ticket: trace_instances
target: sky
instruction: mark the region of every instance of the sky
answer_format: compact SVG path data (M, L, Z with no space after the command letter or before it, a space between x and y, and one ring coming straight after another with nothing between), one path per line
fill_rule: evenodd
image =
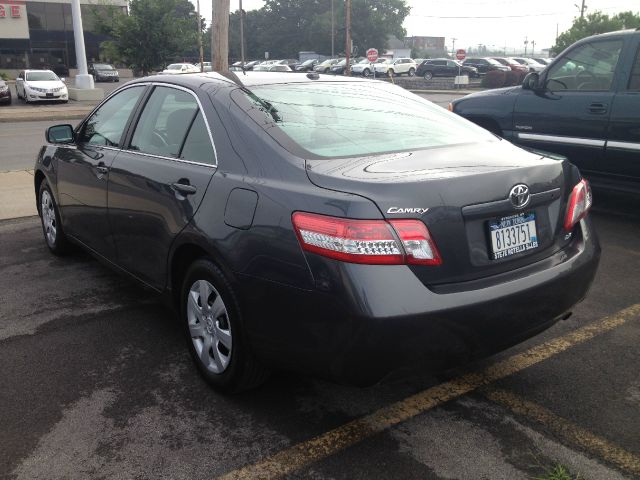
M581 0L408 0L412 13L405 19L404 26L409 36L444 36L447 47L452 50L454 37L456 48L476 47L481 44L493 49L506 50L507 54L522 53L525 47L524 42L528 41L527 52L531 53L532 46L537 53L542 49L551 47L555 41L557 31L561 33L570 27L574 18L579 16ZM585 0L587 13L599 10L610 15L629 10L640 13L640 0ZM201 13L210 23L211 15L211 0L200 0ZM264 4L264 0L243 0L243 9L248 10L261 8ZM238 9L239 0L230 0L232 12ZM329 4L331 0L325 0Z

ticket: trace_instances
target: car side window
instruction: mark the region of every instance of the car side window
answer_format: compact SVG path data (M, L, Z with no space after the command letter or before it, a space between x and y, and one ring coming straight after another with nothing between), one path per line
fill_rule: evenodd
M82 128L79 138L78 143L82 143L115 147L120 145L121 138L130 116L140 97L146 86L141 85L128 88L116 94L108 100L96 110L86 122Z
M630 78L628 86L628 90L635 91L640 91L640 48L638 48L633 66L632 67Z
M623 43L622 40L604 40L606 41L589 42L574 49L554 63L547 77L547 87L553 91L565 90L572 91L606 91L610 90Z
M173 158L178 158L179 154L188 131L198 111L198 105L196 100L190 93L174 88L157 86L149 98L139 119L131 142L130 149L144 153Z
M216 162L215 155L209 134L201 111L198 112L190 128L179 157L181 159L202 163L214 165Z

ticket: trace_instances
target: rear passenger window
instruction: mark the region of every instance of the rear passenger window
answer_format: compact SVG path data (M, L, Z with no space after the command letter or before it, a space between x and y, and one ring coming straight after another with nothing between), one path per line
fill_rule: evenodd
M130 149L144 153L173 158L178 158L188 131L198 111L198 105L196 100L190 93L174 88L160 86L155 88L152 94L149 98L139 119L132 139Z
M215 164L215 157L213 149L206 125L201 112L198 113L190 129L184 144L180 157L182 159L211 165Z

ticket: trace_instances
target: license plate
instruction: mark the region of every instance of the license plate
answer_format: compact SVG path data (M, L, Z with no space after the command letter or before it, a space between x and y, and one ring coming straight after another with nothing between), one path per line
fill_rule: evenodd
M522 213L489 221L489 230L491 238L492 256L494 260L500 259L538 247L538 242L536 229L535 216L535 212Z
M46 97L49 98L53 98L54 94L53 96L53 93L46 93Z

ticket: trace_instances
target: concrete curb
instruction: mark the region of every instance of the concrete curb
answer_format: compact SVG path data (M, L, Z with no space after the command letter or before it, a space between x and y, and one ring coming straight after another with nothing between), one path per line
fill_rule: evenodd
M7 108L6 110L0 109L0 123L13 122L40 121L54 119L80 119L85 117L96 105L88 105L86 106L76 106L52 108L42 107L16 108Z

